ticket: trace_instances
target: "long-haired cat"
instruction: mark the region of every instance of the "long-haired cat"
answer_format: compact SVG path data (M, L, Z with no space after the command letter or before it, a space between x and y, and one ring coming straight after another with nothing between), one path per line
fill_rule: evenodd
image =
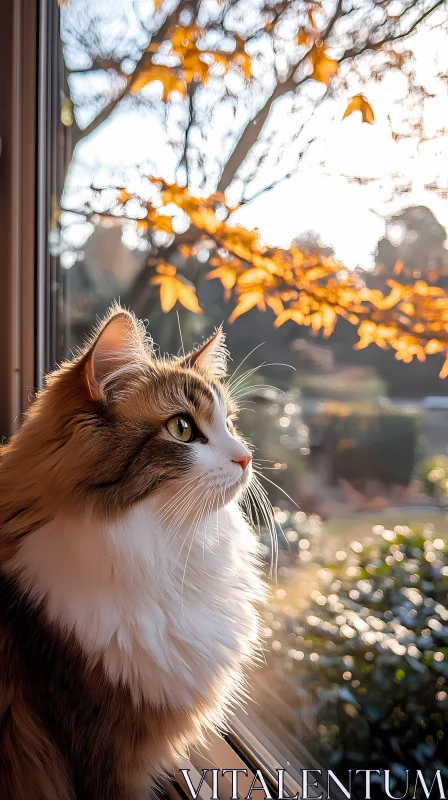
M152 780L171 765L182 748L196 740L207 727L221 724L226 710L242 689L245 667L251 663L258 648L258 619L254 604L263 598L258 543L235 501L251 478L251 454L233 426L235 407L224 381L226 352L220 330L196 350L182 358L161 358L153 352L143 326L128 312L115 306L83 352L51 375L19 430L2 450L0 469L0 797L5 800L130 800L146 797Z

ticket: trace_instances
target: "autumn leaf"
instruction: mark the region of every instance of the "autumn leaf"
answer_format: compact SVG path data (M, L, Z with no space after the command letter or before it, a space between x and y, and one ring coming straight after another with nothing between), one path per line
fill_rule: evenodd
M298 32L297 39L297 43L299 46L304 45L308 45L309 43L309 36L307 32L304 28L300 28Z
M274 323L274 327L279 327L287 321L291 320L295 322L300 325L304 323L304 316L302 312L298 309L293 308L289 308L284 311L280 314L278 316Z
M206 275L208 280L216 279L220 280L224 288L228 289L232 289L235 285L237 276L235 269L223 265L213 270Z
M171 37L171 44L173 49L178 55L183 56L199 38L203 35L204 31L201 27L194 25L190 26L178 26L172 34Z
M155 229L159 231L163 231L169 234L173 234L172 222L172 218L168 216L164 215L157 215L153 220L153 224Z
M374 113L370 105L363 95L357 95L352 97L347 107L343 116L343 119L349 116L355 111L359 110L361 113L363 123L373 124L375 120Z
M157 267L158 275L151 278L150 283L160 286L160 297L161 307L164 313L168 313L178 301L187 309L195 313L202 313L196 294L194 287L184 276L179 276L175 267L170 264L162 264Z
M177 290L178 300L186 309L191 311L195 313L202 313L202 310L199 304L194 287L190 284L188 285L178 281Z
M185 96L186 92L186 87L185 82L174 73L172 68L162 65L154 65L152 64L140 72L130 85L130 92L134 94L140 91L151 82L160 81L163 86L163 100L166 102L172 92L176 91Z
M229 318L229 322L232 322L240 316L259 304L264 300L263 292L259 290L251 291L244 293Z
M162 0L154 0L154 11L157 11L162 3Z
M190 83L195 79L203 83L207 80L209 69L208 65L201 60L200 54L198 51L192 52L185 56L182 62L182 73L186 83Z
M337 73L339 66L337 61L327 56L325 46L316 44L310 53L310 57L313 68L313 71L310 77L317 81L328 85L332 77Z
M131 196L125 189L121 188L122 189L119 189L117 197L118 201L119 202L124 204L128 200L129 200Z

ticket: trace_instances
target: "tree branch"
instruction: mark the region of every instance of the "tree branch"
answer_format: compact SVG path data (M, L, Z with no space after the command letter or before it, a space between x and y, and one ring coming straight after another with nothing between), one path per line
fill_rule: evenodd
M131 85L148 65L148 61L152 59L152 53L145 50L133 73L129 76L125 76L121 73L126 79L126 84L122 91L117 97L110 101L107 105L85 128L81 129L76 125L72 128L72 145L73 147L96 130L102 124L107 120L119 104L127 94ZM160 43L164 41L169 29L173 23L174 16L178 14L179 6L172 13L168 15L163 24L151 38L151 43Z
M274 91L252 120L248 122L240 137L232 154L225 165L217 187L217 191L223 192L231 183L248 154L257 141L273 105L277 99L291 91L295 91L300 84L306 80L295 82L293 77L300 64L309 56L308 52L298 63L293 66L290 76L284 83L277 83ZM364 53L370 50L374 51L379 49L387 43L405 38L411 34L422 21L441 5L445 4L446 0L438 0L432 6L420 15L406 31L384 37L377 43L369 40L360 48L355 47L344 52L343 56L339 59L339 63ZM325 38L330 34L337 19L341 14L343 4L339 2L334 14L322 36Z

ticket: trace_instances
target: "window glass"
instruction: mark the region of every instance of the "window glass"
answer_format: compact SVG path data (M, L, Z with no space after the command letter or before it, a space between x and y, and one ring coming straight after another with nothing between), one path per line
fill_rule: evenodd
M262 614L266 639L265 664L252 675L252 702L242 724L255 727L275 749L303 764L304 753L343 776L347 769L391 768L391 790L402 795L406 767L429 775L448 762L448 543L448 457L447 308L448 138L446 130L447 10L443 4L404 2L311 2L271 3L221 0L190 4L168 0L74 0L61 6L61 45L66 69L60 110L63 135L57 145L66 155L65 181L52 221L51 246L58 259L58 361L69 356L115 299L144 319L162 352L180 352L180 326L186 347L198 342L224 320L234 382L242 407L239 426L254 445L259 524L272 596Z

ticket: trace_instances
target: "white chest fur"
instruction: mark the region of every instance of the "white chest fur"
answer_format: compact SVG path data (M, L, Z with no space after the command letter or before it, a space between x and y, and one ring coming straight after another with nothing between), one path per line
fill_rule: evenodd
M129 684L137 701L142 695L153 703L188 708L198 696L206 697L211 686L221 681L224 689L238 678L242 666L253 658L258 636L258 619L252 603L262 599L263 588L258 571L258 544L237 506L232 504L214 514L194 531L180 531L174 536L161 525L155 512L154 500L150 498L137 506L118 523L105 525L93 520L57 519L25 538L18 553L9 565L34 599L44 602L48 616L66 631L73 631L91 661L103 660L104 667L112 682Z

